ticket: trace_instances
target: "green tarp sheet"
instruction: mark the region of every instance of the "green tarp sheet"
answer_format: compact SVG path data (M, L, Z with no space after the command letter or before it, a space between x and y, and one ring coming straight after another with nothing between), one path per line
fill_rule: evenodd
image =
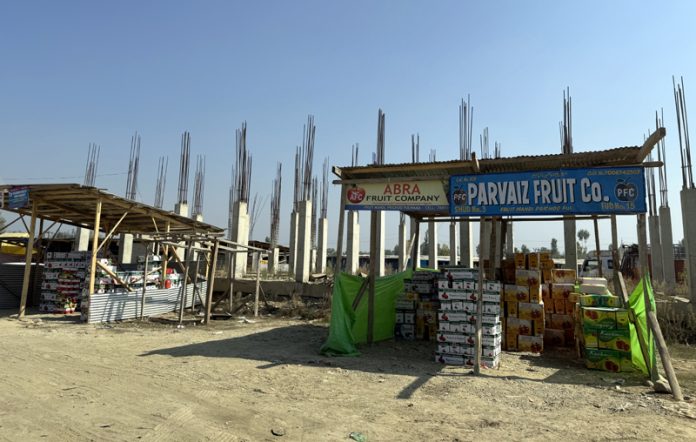
M331 319L328 338L320 350L321 354L335 356L355 356L359 355L356 345L367 342L368 292L364 293L356 310L353 311L352 304L366 278L342 273L335 277L332 295L332 306ZM392 338L394 335L396 298L404 291L404 280L411 277L413 271L409 270L395 275L376 278L375 285L375 302L373 338L375 342Z
M645 284L653 312L656 309L653 292L649 276L650 275L646 275L643 281L639 282L631 294L629 300L629 306L635 313L637 322L648 348L650 362L646 363L641 350L638 337L638 331L634 325L630 324L632 363L645 374L649 373L648 367L655 362L654 343L652 333L649 333L644 293L642 288Z

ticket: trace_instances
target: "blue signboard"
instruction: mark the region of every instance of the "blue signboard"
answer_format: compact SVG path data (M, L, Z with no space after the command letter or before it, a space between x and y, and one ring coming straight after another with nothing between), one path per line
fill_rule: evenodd
M24 187L15 187L8 190L8 207L11 209L15 209L22 208L28 205L29 199L29 192L28 188Z
M449 191L450 216L510 216L592 214L629 214L646 212L646 201L644 171L642 167L615 167L613 168L572 169L511 173L458 175L451 177Z

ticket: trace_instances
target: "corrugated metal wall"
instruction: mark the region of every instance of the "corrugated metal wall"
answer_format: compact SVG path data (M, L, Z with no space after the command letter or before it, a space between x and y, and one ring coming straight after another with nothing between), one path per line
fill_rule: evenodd
M135 292L93 294L90 301L88 323L95 323L108 322L136 318L140 317L140 310L142 291ZM146 291L144 316L148 317L173 311L178 307L177 302L181 288L177 287L168 289L150 289ZM194 284L188 284L186 294L186 306L192 306ZM205 298L207 287L207 282L198 282L200 297ZM199 303L198 298L195 303Z
M0 265L0 309L18 309L20 300L25 267L24 263L6 263ZM34 279L33 292L28 295L28 306L34 305L35 301L40 293L43 266L39 265L33 264L34 270L33 275Z

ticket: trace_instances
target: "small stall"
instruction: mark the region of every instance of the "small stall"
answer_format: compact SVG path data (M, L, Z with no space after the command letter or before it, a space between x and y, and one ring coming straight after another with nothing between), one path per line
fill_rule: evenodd
M424 318L433 318L425 337L438 341L437 360L444 363L472 366L476 374L483 367L496 367L500 350L541 352L544 345L576 344L590 367L616 371L633 364L626 348L630 326L637 330L639 353L652 379L658 378L652 343L656 342L675 397L681 395L655 315L647 269L647 245L645 223L646 202L644 168L660 166L660 162L645 162L652 149L667 133L660 127L642 145L598 151L536 156L462 160L428 163L378 164L362 167L332 168L342 191L336 256L342 257L345 210L400 211L413 219L410 246L412 274L408 276L400 294L390 300L397 334L407 338L424 332ZM550 257L537 254L504 256L506 223L511 222L535 222L585 219L594 221L596 234L598 219L611 219L613 262L618 262L616 216L636 215L640 250L642 283L638 295L645 312L639 310L627 294L620 275L609 288L605 279L580 280L573 269L556 269ZM425 222L462 222L499 224L500 228L480 229L480 245L490 245L488 260L479 259L479 268L448 267L437 273L416 271L420 223ZM371 343L384 337L375 335L375 324L383 325L384 319L376 316L384 310L375 295L380 285L371 259L371 271L357 292L350 295L354 320L366 320L365 342ZM372 226L370 237L371 258L377 257L377 234ZM342 271L342 261L338 258L337 271ZM361 309L367 310L364 317L358 315Z

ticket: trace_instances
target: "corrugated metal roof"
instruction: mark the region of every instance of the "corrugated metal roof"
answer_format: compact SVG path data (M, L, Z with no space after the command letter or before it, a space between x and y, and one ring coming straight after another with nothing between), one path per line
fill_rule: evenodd
M490 159L468 160L470 161L457 160L423 163L405 163L339 168L335 170L342 180L374 178L433 177L433 179L454 175L476 173L514 172L570 168L604 167L637 165L643 161L642 152L643 148L639 146L628 146L599 151L581 152L566 154L529 155ZM478 162L478 170L475 169Z

